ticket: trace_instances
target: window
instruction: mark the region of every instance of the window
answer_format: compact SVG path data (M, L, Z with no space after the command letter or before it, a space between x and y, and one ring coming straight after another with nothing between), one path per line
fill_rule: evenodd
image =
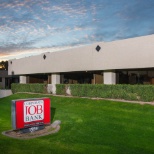
M2 78L0 76L0 82L2 82Z

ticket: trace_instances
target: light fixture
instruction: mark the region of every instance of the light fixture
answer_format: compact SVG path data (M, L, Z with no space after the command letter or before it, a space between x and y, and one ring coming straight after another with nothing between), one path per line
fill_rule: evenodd
M96 48L97 52L99 52L101 48L98 44Z
M44 53L43 57L45 61L46 58L46 55Z

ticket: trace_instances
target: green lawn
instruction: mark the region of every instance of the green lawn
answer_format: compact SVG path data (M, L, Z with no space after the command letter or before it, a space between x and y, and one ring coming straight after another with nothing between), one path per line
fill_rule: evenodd
M20 94L16 94L2 99L0 99L0 154L26 154L53 154L62 153L66 154L68 153L73 154L80 153L87 154L91 153L96 154L154 154L154 106L148 105L144 105L127 103L110 101L100 100L94 100L83 98L68 98L64 97L46 96L51 98L52 114L52 120L62 120L61 128L59 132L55 134L37 138L33 139L25 140L15 139L7 137L1 134L1 132L12 129L11 122L11 100L16 99L23 98L32 98L45 97L44 95Z

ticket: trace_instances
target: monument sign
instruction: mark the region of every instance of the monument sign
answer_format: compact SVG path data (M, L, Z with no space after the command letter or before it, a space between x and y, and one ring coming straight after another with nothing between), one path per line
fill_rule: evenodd
M35 99L26 99L12 100L12 126L14 130L28 128L36 127L38 126L50 124L51 115L50 110L50 99L48 98L37 98Z

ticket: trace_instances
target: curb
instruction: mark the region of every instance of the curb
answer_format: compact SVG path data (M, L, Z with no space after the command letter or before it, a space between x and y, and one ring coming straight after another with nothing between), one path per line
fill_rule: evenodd
M97 100L104 100L115 101L127 103L134 103L143 105L147 104L150 105L154 105L154 102L150 102L136 101L127 100L121 99L114 99L106 98L92 97L82 97L67 95L63 95L49 94L36 93L26 92L17 92L20 93L35 94L46 95L58 97L62 97L73 98L83 98Z
M49 126L54 130L52 130L46 133L40 134L39 135L34 133L31 133L32 136L21 136L17 137L19 136L10 135L9 133L14 131L15 130L10 130L2 132L2 134L8 137L14 138L17 139L30 139L39 137L48 135L56 133L60 130L60 127L61 121L58 120L56 121Z

